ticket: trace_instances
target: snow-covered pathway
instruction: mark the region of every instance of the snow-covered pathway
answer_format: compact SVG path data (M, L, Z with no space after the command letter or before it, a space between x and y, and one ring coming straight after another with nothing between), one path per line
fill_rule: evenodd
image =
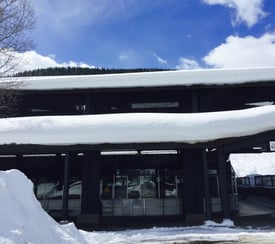
M200 226L180 227L159 228L143 229L119 231L101 231L87 232L81 231L85 238L89 243L98 244L104 243L113 244L119 243L120 244L126 244L130 243L134 244L141 243L151 244L160 243L200 243L204 242L209 243L259 243L263 244L266 243L275 243L275 230L268 227L264 229L240 228L235 227L233 222L229 220L226 220L219 224L211 221L204 222L206 224Z

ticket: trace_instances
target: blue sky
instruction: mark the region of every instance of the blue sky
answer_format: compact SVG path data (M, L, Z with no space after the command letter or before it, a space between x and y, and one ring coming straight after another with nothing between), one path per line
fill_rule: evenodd
M36 13L37 21L36 28L31 35L36 45L32 51L25 54L29 62L24 69L54 66L82 66L114 68L173 68L183 69L206 68L224 68L266 66L275 66L275 0L269 0L60 0L56 1L50 0L31 0Z

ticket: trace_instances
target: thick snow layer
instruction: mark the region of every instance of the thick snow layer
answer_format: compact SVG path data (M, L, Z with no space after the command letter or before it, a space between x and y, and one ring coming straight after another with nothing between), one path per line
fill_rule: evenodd
M267 106L242 110L234 111L187 114L166 114L144 113L118 114L96 115L33 117L11 118L0 119L0 134L1 132L0 144L29 144L52 145L93 144L111 143L115 144L122 143L157 143L162 142L195 143L212 141L218 139L251 135L262 132L275 129L275 105Z
M263 229L246 229L236 227L231 220L225 220L221 223L217 223L210 221L206 221L204 225L199 226L179 227L141 229L118 231L100 231L86 232L77 230L73 224L61 225L57 223L43 210L33 194L33 186L31 182L24 174L17 170L12 170L8 171L0 171L0 244L29 244L33 243L46 244L50 243L95 244L100 244L104 243L108 244L149 243L187 243L193 241L205 241L210 242L221 241L249 243L275 243L275 231L270 227Z
M230 154L230 155L229 159L237 177L244 177L252 175L275 175L275 153L244 153L242 154Z
M54 243L86 243L83 237L75 227L73 224L65 226L60 225L53 220L41 207L40 203L36 199L33 193L33 185L31 181L27 179L25 175L19 171L15 170L11 170L9 171L0 171L0 243L12 244L29 243L39 243L43 244Z
M19 89L28 90L53 90L76 89L88 89L111 88L152 87L179 86L206 85L213 85L236 84L251 82L275 81L275 67L267 67L265 68L229 69L213 69L191 70L166 71L158 72L132 73L122 74L100 75L74 76L61 76L39 77L35 77L15 78L20 84ZM12 79L4 79L3 82L7 81Z

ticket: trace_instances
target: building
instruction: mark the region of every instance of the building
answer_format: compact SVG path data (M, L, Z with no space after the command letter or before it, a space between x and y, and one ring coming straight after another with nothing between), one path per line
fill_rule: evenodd
M96 224L131 218L140 219L165 219L170 218L188 221L211 219L216 217L231 218L238 209L238 199L235 176L228 158L230 154L270 152L270 145L275 139L275 67L248 69L175 71L105 75L39 77L19 78L20 85L17 89L21 92L22 100L19 106L20 117L0 119L1 136L0 141L0 169L17 168L24 172L34 183L36 195L42 205L50 214L59 219L73 218L79 224Z

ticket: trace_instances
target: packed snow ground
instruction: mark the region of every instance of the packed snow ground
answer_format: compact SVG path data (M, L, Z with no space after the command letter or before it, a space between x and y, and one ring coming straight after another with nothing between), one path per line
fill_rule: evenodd
M140 229L119 231L99 231L87 232L79 230L72 223L65 225L61 225L53 220L41 207L39 202L36 199L33 193L33 187L32 183L24 174L17 170L10 170L8 171L0 171L0 244L11 244L32 243L47 244L64 243L85 244L89 243L93 244L112 243L172 243L186 243L196 241L205 241L209 242L222 241L237 243L275 243L275 229L268 227L264 229L241 228L235 227L231 220L224 220L221 224L210 221L205 222L205 224L200 226L161 228Z

